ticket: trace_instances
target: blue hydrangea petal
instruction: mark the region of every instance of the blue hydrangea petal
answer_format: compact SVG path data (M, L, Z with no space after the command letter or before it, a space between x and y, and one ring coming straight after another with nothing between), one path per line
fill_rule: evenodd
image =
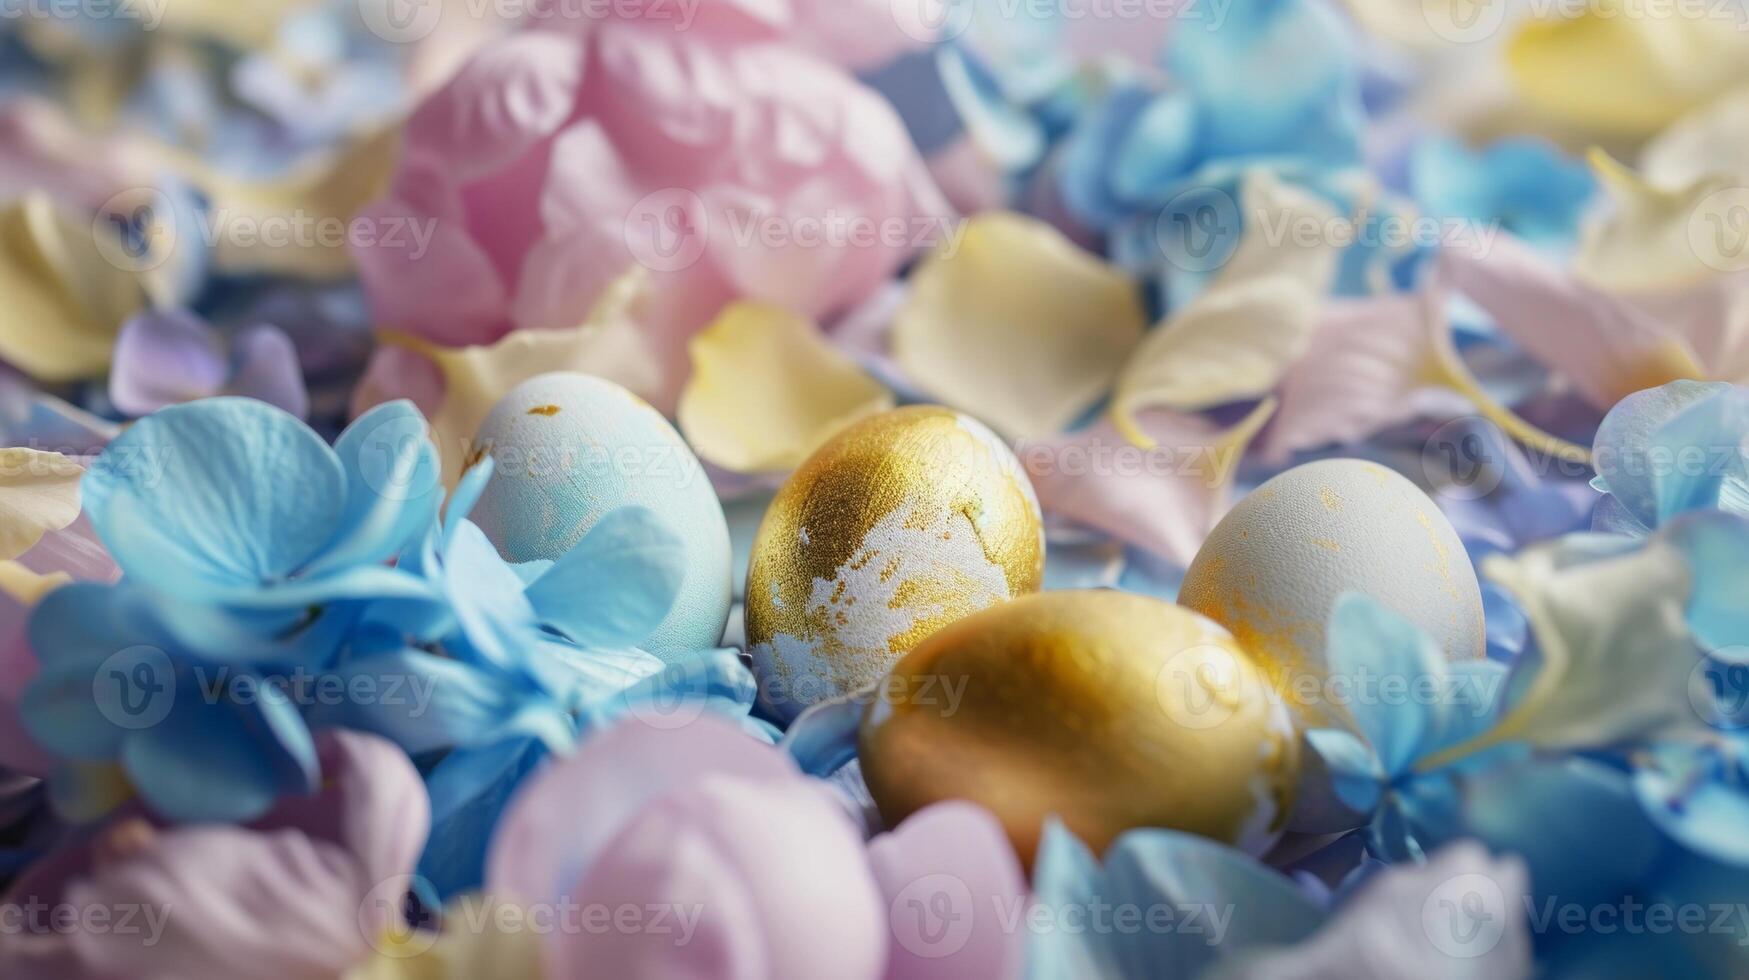
M1366 743L1349 732L1337 729L1312 729L1305 733L1306 744L1318 755L1329 778L1329 788L1341 805L1360 814L1370 814L1379 803L1386 775L1376 754ZM1303 800L1297 806L1305 806L1307 801Z
M1682 552L1690 568L1692 578L1687 613L1689 625L1706 650L1749 646L1749 520L1721 512L1704 512L1684 516L1665 529L1664 537Z
M534 608L525 595L521 579L510 569L478 526L464 519L453 530L443 558L443 591L449 600L467 650L485 662L502 669L513 669L538 635Z
M238 822L254 819L266 812L281 794L313 792L319 771L313 739L291 700L262 687L249 705L226 699L207 704L191 685L178 690L176 707L159 723L128 736L120 758L131 782L155 812L176 822L209 821Z
M1373 747L1385 772L1392 776L1403 772L1420 756L1432 727L1429 708L1414 694L1419 688L1444 677L1444 659L1434 641L1412 624L1367 595L1347 592L1336 601L1328 628L1327 653L1331 676L1347 678L1354 693L1349 710L1356 724Z
M876 692L869 689L839 696L810 706L795 719L784 734L780 744L797 762L804 773L825 778L857 757L857 737L865 707Z
M99 535L122 570L145 576L161 591L196 599L226 597L287 578L311 560L325 544L340 517L346 479L338 458L313 430L289 414L250 398L214 398L166 408L136 423L114 440L81 481L86 511Z
M431 803L431 829L419 863L419 873L430 881L443 898L478 888L483 881L486 853L492 833L511 795L526 776L551 754L543 742L533 739L509 739L490 746L453 751L426 776Z
M568 744L571 725L559 707L522 679L417 650L401 650L348 661L331 671L332 686L315 689L343 693L342 697L323 696L310 713L310 723L317 728L342 727L375 733L397 743L410 754L495 743L511 737L531 737Z
M496 463L495 458L485 454L480 460L464 472L450 496L444 514L444 526L447 532L452 531L462 521L466 519L483 494L495 471Z
M664 665L663 670L605 698L583 706L576 714L579 732L597 731L629 714L643 719L656 726L679 725L706 712L737 718L747 715L757 694L757 683L735 649L721 649L701 652L687 659Z
M608 513L569 551L527 589L527 595L543 625L564 634L582 646L631 646L643 641L669 613L686 573L685 543L651 509L633 504Z
M137 662L128 659L127 650L155 651L160 655L145 668L148 675L166 671L161 665L169 662L162 649L169 645L146 616L142 594L126 585L73 583L51 591L33 608L28 626L29 643L40 659L39 675L31 681L19 703L20 718L33 739L51 751L72 759L114 759L127 730L109 719L98 699L122 695L105 675L111 669L123 672L116 684L129 683ZM147 677L153 683L169 683L169 678Z
M1687 511L1718 507L1726 480L1745 481L1745 443L1749 436L1749 392L1733 388L1688 406L1655 431L1649 444L1654 462L1652 480L1659 524Z
M1685 747L1682 751L1691 757L1673 765L1640 767L1634 774L1634 789L1644 811L1653 822L1669 836L1690 849L1715 859L1749 868L1749 836L1742 831L1749 823L1749 787L1706 776L1703 767L1719 764L1708 758L1716 749Z
M435 523L443 494L437 450L427 434L427 421L410 401L396 401L377 406L355 420L339 437L333 449L346 473L346 508L330 545L308 571L312 573L361 564L376 564L392 558Z
M1165 200L1195 164L1200 115L1196 103L1189 93L1180 91L1155 97L1131 120L1129 130L1118 145L1111 161L1109 179L1114 193L1120 198L1132 201Z
M1659 507L1648 452L1657 431L1688 407L1730 389L1729 384L1676 381L1629 395L1614 406L1600 424L1593 442L1593 456L1601 485L1642 525L1649 528L1657 526Z
M558 703L573 708L615 694L662 670L665 662L654 654L637 648L582 648L566 640L543 637L536 644L528 668Z

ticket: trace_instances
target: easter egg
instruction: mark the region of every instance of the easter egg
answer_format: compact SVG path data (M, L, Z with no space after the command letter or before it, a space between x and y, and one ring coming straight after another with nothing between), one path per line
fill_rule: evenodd
M633 394L611 381L578 373L560 372L537 376L517 386L494 406L475 437L474 452L493 456L496 471L471 515L506 559L515 562L559 558L577 544L602 517L621 506L639 504L654 510L686 544L687 569L671 611L641 646L666 658L719 644L731 604L732 558L724 512L701 464L663 415Z
M838 433L800 466L775 495L753 542L746 588L746 634L763 704L788 720L808 705L872 684L919 641L956 619L1040 587L1044 555L1042 518L1028 478L1010 449L983 424L945 408L915 405L869 417Z
M1474 569L1457 534L1434 502L1410 481L1376 462L1335 458L1306 464L1277 475L1241 500L1212 531L1185 575L1177 601L1224 625L1271 674L1272 682L1298 707L1302 720L1327 720L1341 715L1323 684L1326 625L1337 596L1350 590L1369 594L1428 633L1452 660L1479 658L1486 652L1482 600Z
M865 707L858 739L862 774L887 826L937 801L960 797L982 804L999 818L1023 860L1032 861L1045 818L1055 815L1097 854L1128 828L1158 826L1193 832L1260 854L1279 836L1293 801L1300 750L1286 707L1229 632L1203 616L1155 598L1109 590L1046 592L1014 600L961 620L926 639L900 661Z

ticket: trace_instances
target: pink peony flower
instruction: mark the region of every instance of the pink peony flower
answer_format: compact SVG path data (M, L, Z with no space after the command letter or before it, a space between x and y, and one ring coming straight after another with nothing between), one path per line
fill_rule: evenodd
M515 329L564 329L581 323L605 288L639 263L652 272L652 291L640 316L665 377L658 401L669 407L686 373L685 340L734 298L757 298L818 318L849 307L876 289L912 254L918 225L950 213L891 106L843 70L815 53L819 37L780 0L714 0L696 8L652 1L646 4L554 5L550 14L532 13L529 29L487 45L412 114L390 194L366 211L382 234L357 257L378 324L449 346L488 344Z
M1024 946L1027 888L1018 863L996 819L971 803L949 803L927 808L864 847L859 827L826 783L805 777L783 751L749 738L729 723L706 715L681 727L662 729L632 719L587 741L575 754L540 775L515 798L496 832L488 860L487 888L494 899L560 908L674 910L668 928L556 931L543 939L544 977L639 977L906 978L1018 976Z

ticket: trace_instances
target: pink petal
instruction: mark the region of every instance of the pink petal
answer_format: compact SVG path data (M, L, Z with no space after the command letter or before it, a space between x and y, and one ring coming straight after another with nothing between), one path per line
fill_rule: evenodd
M442 405L445 391L445 381L439 368L430 358L404 347L385 345L374 349L363 375L353 393L350 412L354 418L377 405L403 398L410 399L426 418L432 418Z
M1202 416L1155 408L1138 413L1139 426L1159 444L1147 451L1130 444L1104 417L1085 430L1021 447L1016 451L1027 468L1044 512L1096 529L1186 567L1231 502L1231 470L1245 444L1232 442L1232 434ZM1261 423L1260 415L1248 422Z
M952 980L959 977L1003 978L1021 975L1028 933L1021 927L1029 903L1026 879L1000 823L987 811L971 803L956 801L931 805L908 818L895 831L876 837L869 845L869 859L888 905L891 938L886 976L892 980Z
M780 784L712 774L643 807L584 872L571 898L585 909L672 909L668 924L648 920L646 928L569 931L548 946L548 975L644 978L760 978L878 978L887 954L883 899L863 857L861 836L827 789L794 776ZM682 915L696 916L696 932L688 937L672 919Z
M489 175L507 165L553 133L570 117L585 68L585 46L579 39L550 32L521 32L484 47L446 84L418 107L406 125L407 150L445 161L451 180L459 186Z
M736 725L706 714L676 727L658 729L634 717L588 739L571 756L548 767L524 785L507 807L488 852L486 880L489 891L500 897L540 901L550 899L574 883L566 877L597 861L613 838L651 802L710 774L773 785L801 777L787 755L744 734Z
M1283 462L1295 451L1360 441L1383 429L1438 410L1462 415L1468 403L1455 393L1428 386L1424 379L1433 354L1430 331L1444 328L1443 299L1417 294L1386 294L1365 299L1329 299L1305 354L1289 369L1277 391L1280 408L1261 440L1261 453L1268 461ZM1438 325L1428 323L1430 308L1441 312Z
M1493 317L1500 328L1539 361L1562 373L1589 402L1605 411L1625 395L1673 380L1703 376L1692 349L1683 337L1624 302L1584 284L1553 266L1536 251L1503 234L1486 247L1470 251L1449 248L1441 254L1442 276Z
M113 928L76 930L69 939L87 970L139 980L181 980L192 975L269 980L330 980L363 958L369 951L359 920L359 906L374 883L344 849L287 829L264 835L237 827L205 826L166 832L134 855L97 868L89 880L72 883L66 901L76 908L111 910L117 917L130 908L140 910L127 930L117 918Z

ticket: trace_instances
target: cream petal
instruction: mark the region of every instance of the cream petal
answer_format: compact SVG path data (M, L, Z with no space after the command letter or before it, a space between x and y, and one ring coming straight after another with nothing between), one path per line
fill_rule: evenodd
M678 421L689 442L703 459L738 473L784 472L800 464L812 451L847 424L894 406L894 395L860 369L852 360L827 343L812 322L777 306L746 302L732 305L690 343L693 371L679 401Z
M1749 189L1742 188L1740 178L1716 173L1673 188L1657 187L1600 151L1593 152L1591 162L1614 205L1612 213L1587 229L1574 262L1575 275L1588 283L1621 294L1673 289L1699 284L1722 273L1749 269L1749 229L1739 229L1735 209L1749 206Z
M1145 320L1136 285L1128 276L1074 245L1045 222L1008 212L993 212L971 219L957 242L950 242L928 259L911 279L911 291L893 326L896 363L922 390L977 417L1011 438L1054 435L1088 410L1109 387L1142 334Z
M0 313L0 357L38 378L58 382L98 376L107 368L116 335L122 323L142 306L146 298L138 272L130 270L120 242L105 237L104 227L57 208L46 197L32 194L0 209L0 295L6 298Z
M80 514L79 482L85 471L76 462L58 453L22 448L0 449L0 560L17 559L36 544L46 532L67 528Z
M1287 370L1305 352L1337 262L1336 236L1324 232L1340 220L1324 202L1258 171L1245 181L1246 230L1235 252L1213 282L1187 306L1149 334L1137 348L1123 372L1112 407L1113 419L1122 427L1131 427L1133 414L1142 408L1159 406L1181 411L1195 411L1260 396L1273 389ZM1309 236L1292 233L1293 229L1309 226L1320 232Z

